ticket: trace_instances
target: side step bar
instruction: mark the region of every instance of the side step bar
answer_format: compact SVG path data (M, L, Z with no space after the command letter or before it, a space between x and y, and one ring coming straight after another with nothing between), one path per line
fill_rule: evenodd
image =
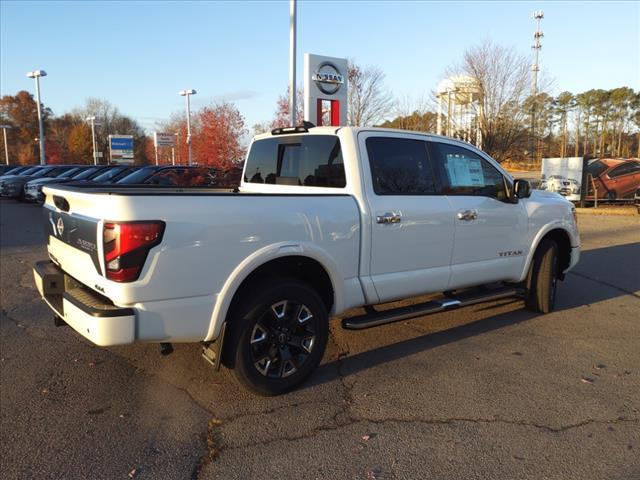
M447 296L441 299L404 307L383 311L376 311L362 315L342 319L342 328L349 330L360 330L427 315L480 303L516 296L522 293L522 289L514 287L504 287L502 288L470 291L461 293L457 295Z

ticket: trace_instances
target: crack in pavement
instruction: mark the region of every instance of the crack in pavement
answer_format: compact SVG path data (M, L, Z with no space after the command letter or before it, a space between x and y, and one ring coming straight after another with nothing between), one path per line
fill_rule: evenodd
M253 412L243 413L228 417L222 420L214 417L209 421L206 438L207 448L207 452L200 459L194 468L192 475L192 479L198 479L204 468L213 462L225 450L234 450L241 447L227 447L217 442L215 432L224 424L228 424L239 419L254 416L266 415L283 410L305 405L318 404L325 404L332 405L332 403L326 400L315 400L311 401L295 403L271 408L260 412ZM338 358L336 364L336 368L340 383L342 387L342 400L344 405L335 413L329 421L329 425L319 427L311 431L318 433L322 431L334 430L348 425L356 421L348 412L353 402L352 394L352 390L355 383L348 385L345 381L347 376L342 370L345 356L338 354ZM266 445L273 442L282 440L282 438L276 438L268 441L255 442L256 445ZM349 420L343 421L337 420L341 414L347 416ZM341 346L333 339L337 346Z
M559 433L593 424L612 425L629 423L634 424L640 424L640 419L632 419L620 418L613 420L598 420L588 419L574 424L570 424L559 427L553 427L546 425L522 421L518 421L496 418L469 418L457 417L441 419L407 418L409 419L397 418L374 419L360 416L349 421L338 425L328 425L316 428L306 434L295 436L290 436L280 437L265 441L255 442L225 448L225 450L231 451L258 446L264 446L281 441L290 442L312 438L322 433L336 430L363 423L371 423L377 425L382 425L388 423L409 423L429 425L451 425L457 423L490 424L502 424L540 429L553 434Z

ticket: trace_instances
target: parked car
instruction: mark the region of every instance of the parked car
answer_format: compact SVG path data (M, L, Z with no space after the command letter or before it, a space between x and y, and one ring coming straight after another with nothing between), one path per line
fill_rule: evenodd
M539 190L547 190L552 192L556 192L564 196L580 194L580 182L574 179L565 177L560 175L550 175L549 177L542 179L538 187Z
M640 186L640 160L634 159L625 160L609 159L598 159L590 162L588 166L588 172L593 178L595 184L598 199L614 200L627 198L628 199L633 197L634 193ZM594 195L593 184L589 181L587 197L593 199Z
M103 346L148 342L162 343L164 353L170 353L170 342L202 342L204 356L217 368L221 363L234 370L240 382L263 395L279 394L295 388L315 370L323 356L329 333L329 317L362 306L364 313L342 319L342 328L358 330L500 298L523 297L527 309L545 314L554 308L557 282L579 261L580 243L573 205L559 194L533 190L527 180L515 180L492 157L464 142L439 136L377 128L300 127L281 129L256 137L249 148L239 192L216 189L153 188L125 184L45 187L49 258L34 265L34 277L39 292L57 317L93 343ZM375 305L439 291L443 294L429 302L376 310Z
M55 183L65 183L75 176L83 172L89 168L94 168L89 166L72 166L69 169L54 177L37 178L27 181L24 185L24 199L27 201L33 201L44 202L44 196L42 193L42 189L44 185Z
M0 195L21 200L24 199L24 185L29 181L36 178L53 178L74 167L70 166L49 165L51 166L41 166L26 170L16 175L6 175L0 178Z
M215 169L207 167L185 166L151 166L144 167L116 182L117 184L130 185L138 184L143 185L169 186L178 187L203 187L216 186L217 182L217 173Z

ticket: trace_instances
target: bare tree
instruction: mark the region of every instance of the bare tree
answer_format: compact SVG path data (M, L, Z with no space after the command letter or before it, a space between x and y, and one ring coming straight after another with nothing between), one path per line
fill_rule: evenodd
M380 68L373 66L361 67L351 60L348 69L348 106L347 123L351 126L369 126L381 123L391 112L394 104L393 96L384 88L384 81L385 75Z
M416 97L405 95L396 100L392 111L394 118L381 123L379 126L387 128L393 128L414 131L436 133L437 114L433 112L433 108L424 96Z
M447 76L464 75L475 79L480 89L480 100L476 113L482 135L482 148L499 161L504 160L512 155L514 151L526 144L527 132L525 120L526 116L526 109L521 108L529 93L530 83L530 68L528 59L511 48L497 45L487 40L479 45L468 49L464 54L461 64L448 69Z

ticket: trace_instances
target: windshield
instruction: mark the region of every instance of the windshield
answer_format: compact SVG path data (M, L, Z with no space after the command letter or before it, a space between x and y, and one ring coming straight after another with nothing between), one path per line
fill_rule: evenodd
M36 172L42 169L41 165L36 167L31 167L19 173L22 175L31 175Z
M57 177L64 172L65 172L70 168L68 167L60 167L56 168L53 168L48 170L44 175L46 177Z
M98 171L98 167L90 167L92 168L83 169L82 172L81 172L77 174L72 177L74 179L85 179L89 177Z
M12 168L6 172L5 171L5 175L13 175L17 174L26 170L26 167L15 167L13 168Z
M104 172L96 176L93 180L97 182L104 182L110 180L124 172L131 167L122 166L118 167L111 168Z
M603 172L609 168L606 164L598 160L599 161L595 161L588 165L587 169L590 174L595 177L596 177L600 176Z
M47 177L50 172L54 170L54 169L47 167L43 167L31 174L30 176L39 178L42 177Z
M141 183L145 180L152 174L157 171L157 167L144 167L139 170L128 175L121 179L116 182L118 184L132 184Z
M59 176L58 178L67 178L71 177L76 174L81 170L79 167L74 167L60 175Z

